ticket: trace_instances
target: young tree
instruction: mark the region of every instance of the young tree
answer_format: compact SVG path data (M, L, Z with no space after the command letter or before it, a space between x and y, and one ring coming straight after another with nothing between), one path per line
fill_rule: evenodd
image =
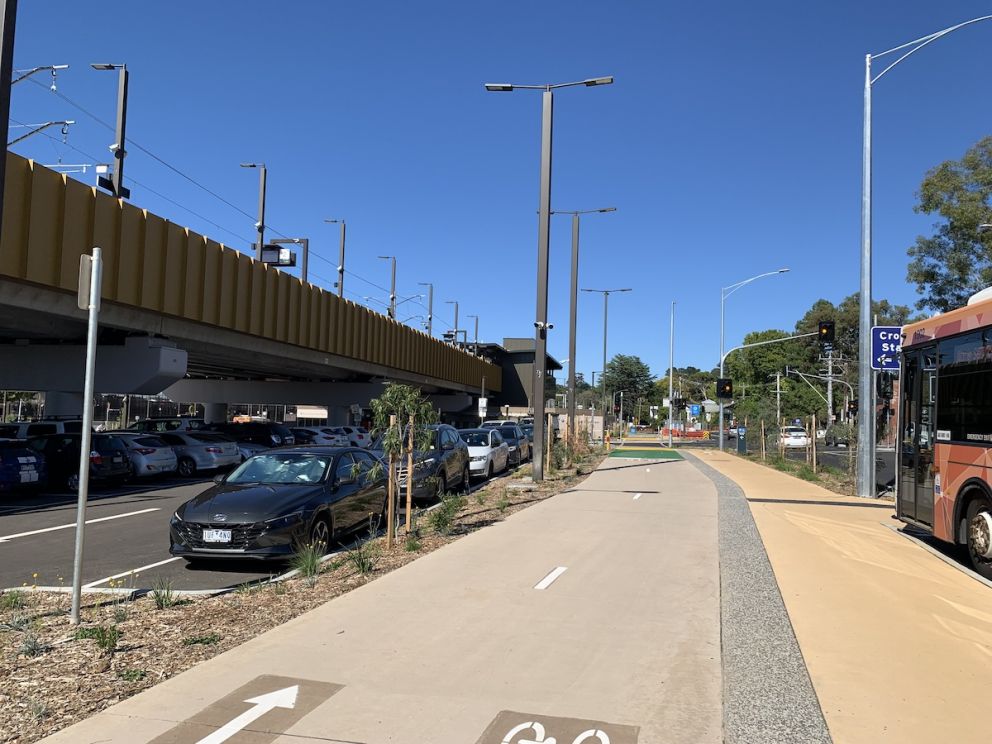
M608 396L614 391L624 391L625 399L634 404L638 398L647 398L651 391L653 380L649 367L637 356L617 355L607 363L604 380Z
M917 303L918 308L943 312L965 305L970 295L992 284L992 231L978 232L978 225L992 222L992 136L979 140L959 161L947 161L930 170L922 182L915 211L929 215L936 214L942 219L935 224L936 232L931 236L918 236L915 245L909 248L908 280L915 283L922 297Z

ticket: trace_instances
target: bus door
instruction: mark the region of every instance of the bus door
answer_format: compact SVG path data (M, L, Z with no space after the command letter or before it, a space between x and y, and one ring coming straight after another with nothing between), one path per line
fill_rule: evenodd
M899 467L900 481L898 485L899 514L915 521L933 526L933 472L935 437L936 350L931 347L926 349L907 352L903 357L902 378L900 389L900 424Z

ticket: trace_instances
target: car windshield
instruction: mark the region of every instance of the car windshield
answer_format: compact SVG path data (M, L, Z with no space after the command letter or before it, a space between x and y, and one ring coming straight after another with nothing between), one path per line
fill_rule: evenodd
M279 484L294 484L317 483L324 481L332 456L292 453L267 453L253 456L231 473L225 483L239 484L252 483Z
M0 438L4 438L11 439L17 438L18 431L18 427L14 426L0 426Z
M502 427L498 429L498 430L502 436L506 439L513 440L517 440L517 432L514 428L506 427Z
M192 441L203 443L220 443L233 441L229 438L221 434L203 433L198 432L194 433L188 432L187 434Z
M534 427L531 425L522 425L521 428L525 435L531 435L533 431Z
M468 446L487 447L490 445L490 434L487 432L464 432L460 432L461 436Z
M787 427L785 430L785 434L794 436L797 435L802 435L806 434L805 430L801 428L795 427Z

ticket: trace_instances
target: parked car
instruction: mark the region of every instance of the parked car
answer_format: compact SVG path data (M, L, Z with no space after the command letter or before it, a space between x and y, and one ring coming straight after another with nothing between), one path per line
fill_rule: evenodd
M511 465L519 465L529 459L531 455L531 450L530 443L520 426L514 424L501 426L497 429L507 443L509 452L509 460Z
M806 448L810 443L809 435L804 428L797 426L787 426L782 428L780 435L780 444L787 448Z
M178 465L178 460L175 452L171 446L158 436L149 433L120 431L111 433L120 438L126 446L132 469L132 475L139 477L146 477L176 472Z
M37 487L44 486L47 482L47 470L45 458L41 453L29 447L24 442L0 440L0 492L23 487Z
M33 437L55 434L72 433L77 434L82 431L82 419L42 419L36 421L5 423L0 425L0 439L24 440Z
M295 444L295 437L288 427L282 424L271 422L252 422L238 423L228 422L226 423L214 423L207 425L206 430L222 433L234 440L240 442L251 442L269 447L291 445Z
M177 458L177 473L184 477L191 477L202 471L229 467L241 463L241 454L235 441L219 433L206 431L175 431L158 434L163 441L172 447Z
M481 423L481 428L498 428L502 426L509 425L516 425L517 422L510 420L488 420Z
M470 475L483 478L490 478L497 472L503 472L508 468L509 447L498 430L490 428L471 429L459 430L459 434L468 447L470 458Z
M454 427L444 424L435 424L427 427L430 432L430 443L425 450L414 450L413 499L419 501L428 500L446 492L451 488L458 488L467 493L470 487L469 451L467 444L463 441ZM400 464L399 479L401 493L405 493L407 474L405 460ZM374 454L382 459L381 437L371 448Z
M344 436L351 445L356 447L367 448L372 444L372 438L368 430L362 427L344 426L339 427L329 427L332 433Z
M126 431L147 432L157 433L175 431L189 431L202 429L206 427L203 418L180 416L178 417L152 417L137 421L127 427Z
M51 434L29 439L27 445L44 456L47 467L49 483L70 491L78 491L81 438L81 434ZM125 444L119 437L104 433L93 433L91 441L91 449L89 457L89 477L91 482L116 480L122 482L130 477L131 467Z
M251 442L236 442L242 462L254 455L267 450L270 448Z
M534 428L533 424L521 424L520 427L524 434L527 438L529 444L532 448L533 442L533 436Z
M326 427L292 427L291 431L296 439L296 444L314 444L339 447L359 446L363 445L352 445L346 434L342 433L338 433L335 429Z
M370 512L382 514L386 498L386 478L384 473L373 480L370 472L376 463L372 455L359 448L295 447L269 450L250 458L227 476L217 476L215 485L179 507L170 521L170 553L190 561L207 558L240 558L289 560L306 544L316 545L323 555L336 537L367 526Z

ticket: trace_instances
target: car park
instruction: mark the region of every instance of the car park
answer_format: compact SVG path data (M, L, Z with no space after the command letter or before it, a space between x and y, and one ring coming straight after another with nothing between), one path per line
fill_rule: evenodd
M202 471L213 470L229 467L241 463L241 454L235 441L219 433L206 431L174 431L158 434L160 438L174 449L177 460L177 473L184 477L191 477Z
M51 434L29 439L27 443L30 448L44 456L47 467L49 483L70 491L78 491L81 438L81 434ZM91 482L110 481L114 480L122 482L128 479L131 473L131 465L125 444L119 437L104 433L92 433L89 461L89 478Z
M468 447L470 459L470 475L482 478L491 478L495 473L505 471L509 463L509 446L503 439L500 430L489 428L459 430L459 434Z
M178 465L178 459L172 447L158 436L149 433L139 432L111 432L125 444L131 465L131 474L136 477L145 477L156 476L176 472Z
M782 428L780 435L780 444L787 448L803 448L809 446L810 440L808 433L802 427L796 426L787 426Z
M126 431L147 432L157 433L173 431L186 431L202 429L206 426L202 418L183 416L176 417L153 417L140 420L126 427Z
M289 560L305 545L315 545L322 555L335 539L368 525L369 513L381 514L385 506L386 478L384 472L373 478L376 462L371 454L358 448L316 447L274 448L250 458L227 476L218 476L216 484L179 507L170 521L170 553L190 561L219 558Z
M357 446L363 446L352 444L346 434L342 432L338 433L335 429L326 427L292 427L291 431L296 439L296 444L313 444L338 447Z
M509 460L511 465L518 465L529 459L531 455L531 450L530 443L520 426L513 424L511 425L503 425L497 429L507 443L509 451Z
M41 487L47 483L47 470L45 458L41 453L29 447L22 441L0 441L0 492L27 487Z
M206 430L221 433L238 442L244 441L258 444L269 447L291 445L295 443L295 438L289 428L280 423L252 421L241 423L228 422L224 423L214 423L207 425Z
M421 501L432 499L454 488L467 492L470 487L469 451L467 444L463 441L455 428L446 424L434 424L426 427L430 434L430 440L426 449L414 451L414 469L412 495L414 500ZM407 476L406 458L400 464L398 479L401 493L405 493ZM382 459L381 437L372 447L373 454Z

